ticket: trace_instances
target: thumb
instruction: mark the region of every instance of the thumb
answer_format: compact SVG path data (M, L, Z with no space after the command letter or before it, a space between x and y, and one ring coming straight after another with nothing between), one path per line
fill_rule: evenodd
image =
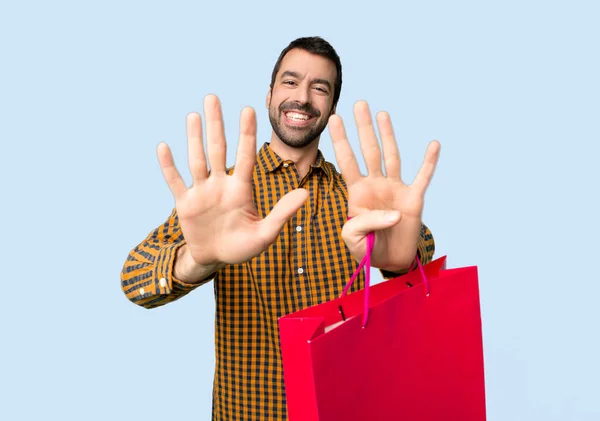
M400 211L390 210L372 210L363 213L347 221L344 227L347 235L354 237L364 237L370 232L386 229L392 227L400 221L401 217Z
M280 233L283 227L292 217L305 202L309 196L307 189L295 189L282 197L267 216L260 222L261 226L260 232L263 238L271 244Z

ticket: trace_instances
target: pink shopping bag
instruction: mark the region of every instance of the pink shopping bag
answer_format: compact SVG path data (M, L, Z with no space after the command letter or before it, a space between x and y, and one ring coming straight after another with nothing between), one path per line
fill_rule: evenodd
M280 336L289 421L424 420L481 421L486 419L482 338L477 267L445 269L445 256L405 275L381 283L349 295L284 316L279 319Z

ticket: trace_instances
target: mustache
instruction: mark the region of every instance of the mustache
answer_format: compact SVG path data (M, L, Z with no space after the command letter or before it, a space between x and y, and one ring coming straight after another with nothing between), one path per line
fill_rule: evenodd
M307 103L302 104L298 102L284 102L279 108L281 112L294 111L298 111L303 112L311 116L316 117L320 117L321 114L319 110L313 107L311 104Z

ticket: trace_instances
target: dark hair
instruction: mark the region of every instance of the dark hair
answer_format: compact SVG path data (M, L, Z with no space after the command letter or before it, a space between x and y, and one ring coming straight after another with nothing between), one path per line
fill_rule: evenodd
M270 88L273 88L277 74L280 68L284 56L292 49L301 49L313 54L324 57L330 60L336 65L337 75L334 85L333 107L335 107L340 97L342 82L342 67L340 59L334 48L326 41L320 37L302 37L291 42L280 54L272 73Z

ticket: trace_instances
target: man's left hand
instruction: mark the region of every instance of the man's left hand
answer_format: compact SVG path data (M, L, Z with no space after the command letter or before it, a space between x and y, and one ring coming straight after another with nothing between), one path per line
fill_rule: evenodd
M338 115L332 115L329 120L329 128L338 164L348 188L348 216L352 218L345 225L342 231L343 238L352 255L359 261L364 257L366 250L366 237L369 232L375 232L375 241L370 264L381 269L392 272L399 272L407 269L414 260L421 229L421 220L425 193L433 176L438 161L440 150L440 142L432 141L428 146L423 163L411 186L406 184L401 180L400 157L389 115L381 111L376 117L383 148L385 174L382 169L382 155L368 105L365 101L359 101L355 104L354 112L361 148L367 167L368 175L362 175L346 135L342 120Z

